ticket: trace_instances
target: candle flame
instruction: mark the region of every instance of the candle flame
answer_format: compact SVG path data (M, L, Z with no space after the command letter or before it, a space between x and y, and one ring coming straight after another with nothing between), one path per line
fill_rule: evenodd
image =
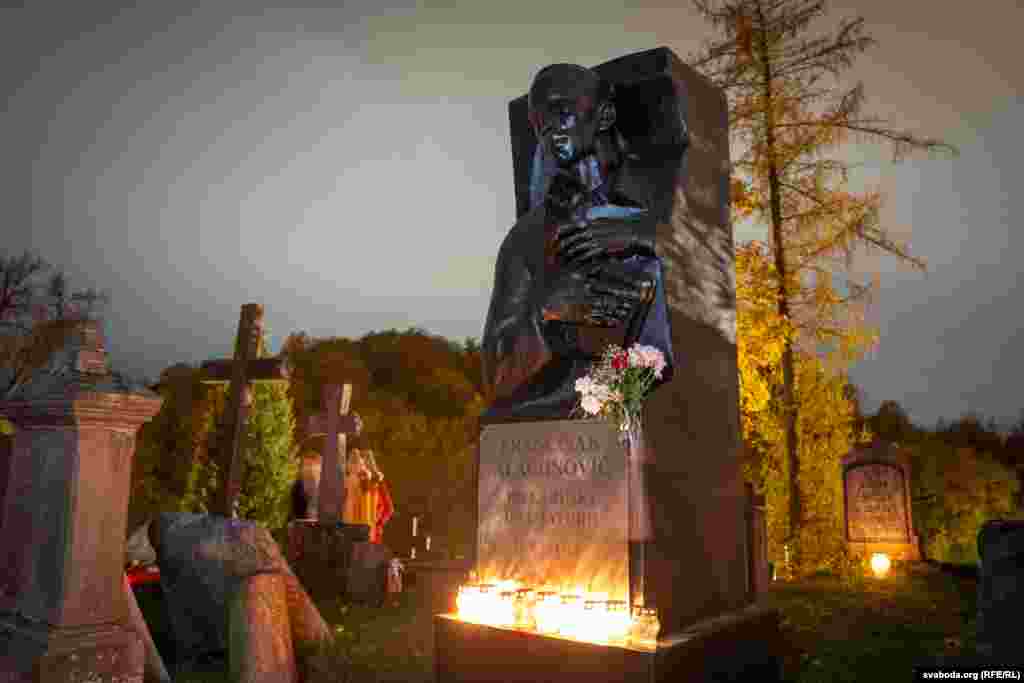
M656 617L651 609L644 610L644 617L632 616L625 601L608 599L609 594L588 592L581 587L561 591L549 586L539 588L525 587L515 581L500 581L494 584L468 584L460 587L456 598L457 618L469 622L526 630L549 635L557 635L582 641L603 644L629 644L635 646L651 647L655 643L658 627Z

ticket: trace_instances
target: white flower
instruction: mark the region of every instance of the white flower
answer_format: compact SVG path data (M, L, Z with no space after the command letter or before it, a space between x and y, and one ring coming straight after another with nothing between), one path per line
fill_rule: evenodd
M603 406L602 401L592 394L585 394L581 400L581 406L586 413L590 415L597 415L601 410Z
M584 396L590 395L593 391L594 381L588 376L584 376L577 379L575 383L575 391Z
M589 394L592 395L602 402L610 400L614 393L609 385L594 381L590 384L590 390Z

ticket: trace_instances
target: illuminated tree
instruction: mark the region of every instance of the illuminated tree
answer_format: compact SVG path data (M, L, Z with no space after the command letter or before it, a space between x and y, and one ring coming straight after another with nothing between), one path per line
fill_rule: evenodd
M848 190L850 165L839 156L844 144L872 140L890 145L896 160L913 151L955 151L940 141L893 129L880 118L863 113L864 86L840 87L838 76L853 65L854 58L875 43L864 31L863 18L841 20L833 33L810 36L812 24L826 15L824 0L695 0L697 10L721 35L692 57L691 64L727 92L734 157L732 183L735 218L750 218L768 226L770 256L773 265L771 286L779 316L790 323L797 333L783 342L780 360L786 470L789 479L789 535L795 544L803 517L800 486L799 403L796 393L798 344L829 354L838 362L854 360L876 338L858 316L876 284L857 277L850 266L857 249L870 248L890 254L915 267L925 266L880 223L882 196L877 190L858 194Z

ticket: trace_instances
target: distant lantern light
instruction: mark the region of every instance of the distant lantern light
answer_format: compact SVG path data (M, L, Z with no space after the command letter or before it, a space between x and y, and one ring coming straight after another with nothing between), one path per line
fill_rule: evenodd
M876 578L882 578L887 576L891 568L891 562L889 556L884 553L874 553L870 560L871 569Z

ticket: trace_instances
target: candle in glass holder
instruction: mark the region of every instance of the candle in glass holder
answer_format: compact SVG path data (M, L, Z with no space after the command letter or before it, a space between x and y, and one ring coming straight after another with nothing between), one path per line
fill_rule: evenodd
M561 611L560 615L561 623L559 629L560 634L570 637L577 637L581 629L581 624L583 617L583 604L581 596L576 594L563 594L560 599L560 607Z
M534 613L535 625L538 632L545 633L557 633L560 628L560 600L557 592L549 590L537 591Z
M610 640L616 641L625 639L629 632L630 626L630 619L626 601L622 600L610 600L606 603L608 630L608 636Z
M531 629L535 628L535 617L534 613L535 599L535 594L533 590L529 588L521 588L516 591L515 598L515 625L520 628Z
M505 590L498 593L498 599L494 604L494 624L504 626L511 626L515 624L515 591Z

